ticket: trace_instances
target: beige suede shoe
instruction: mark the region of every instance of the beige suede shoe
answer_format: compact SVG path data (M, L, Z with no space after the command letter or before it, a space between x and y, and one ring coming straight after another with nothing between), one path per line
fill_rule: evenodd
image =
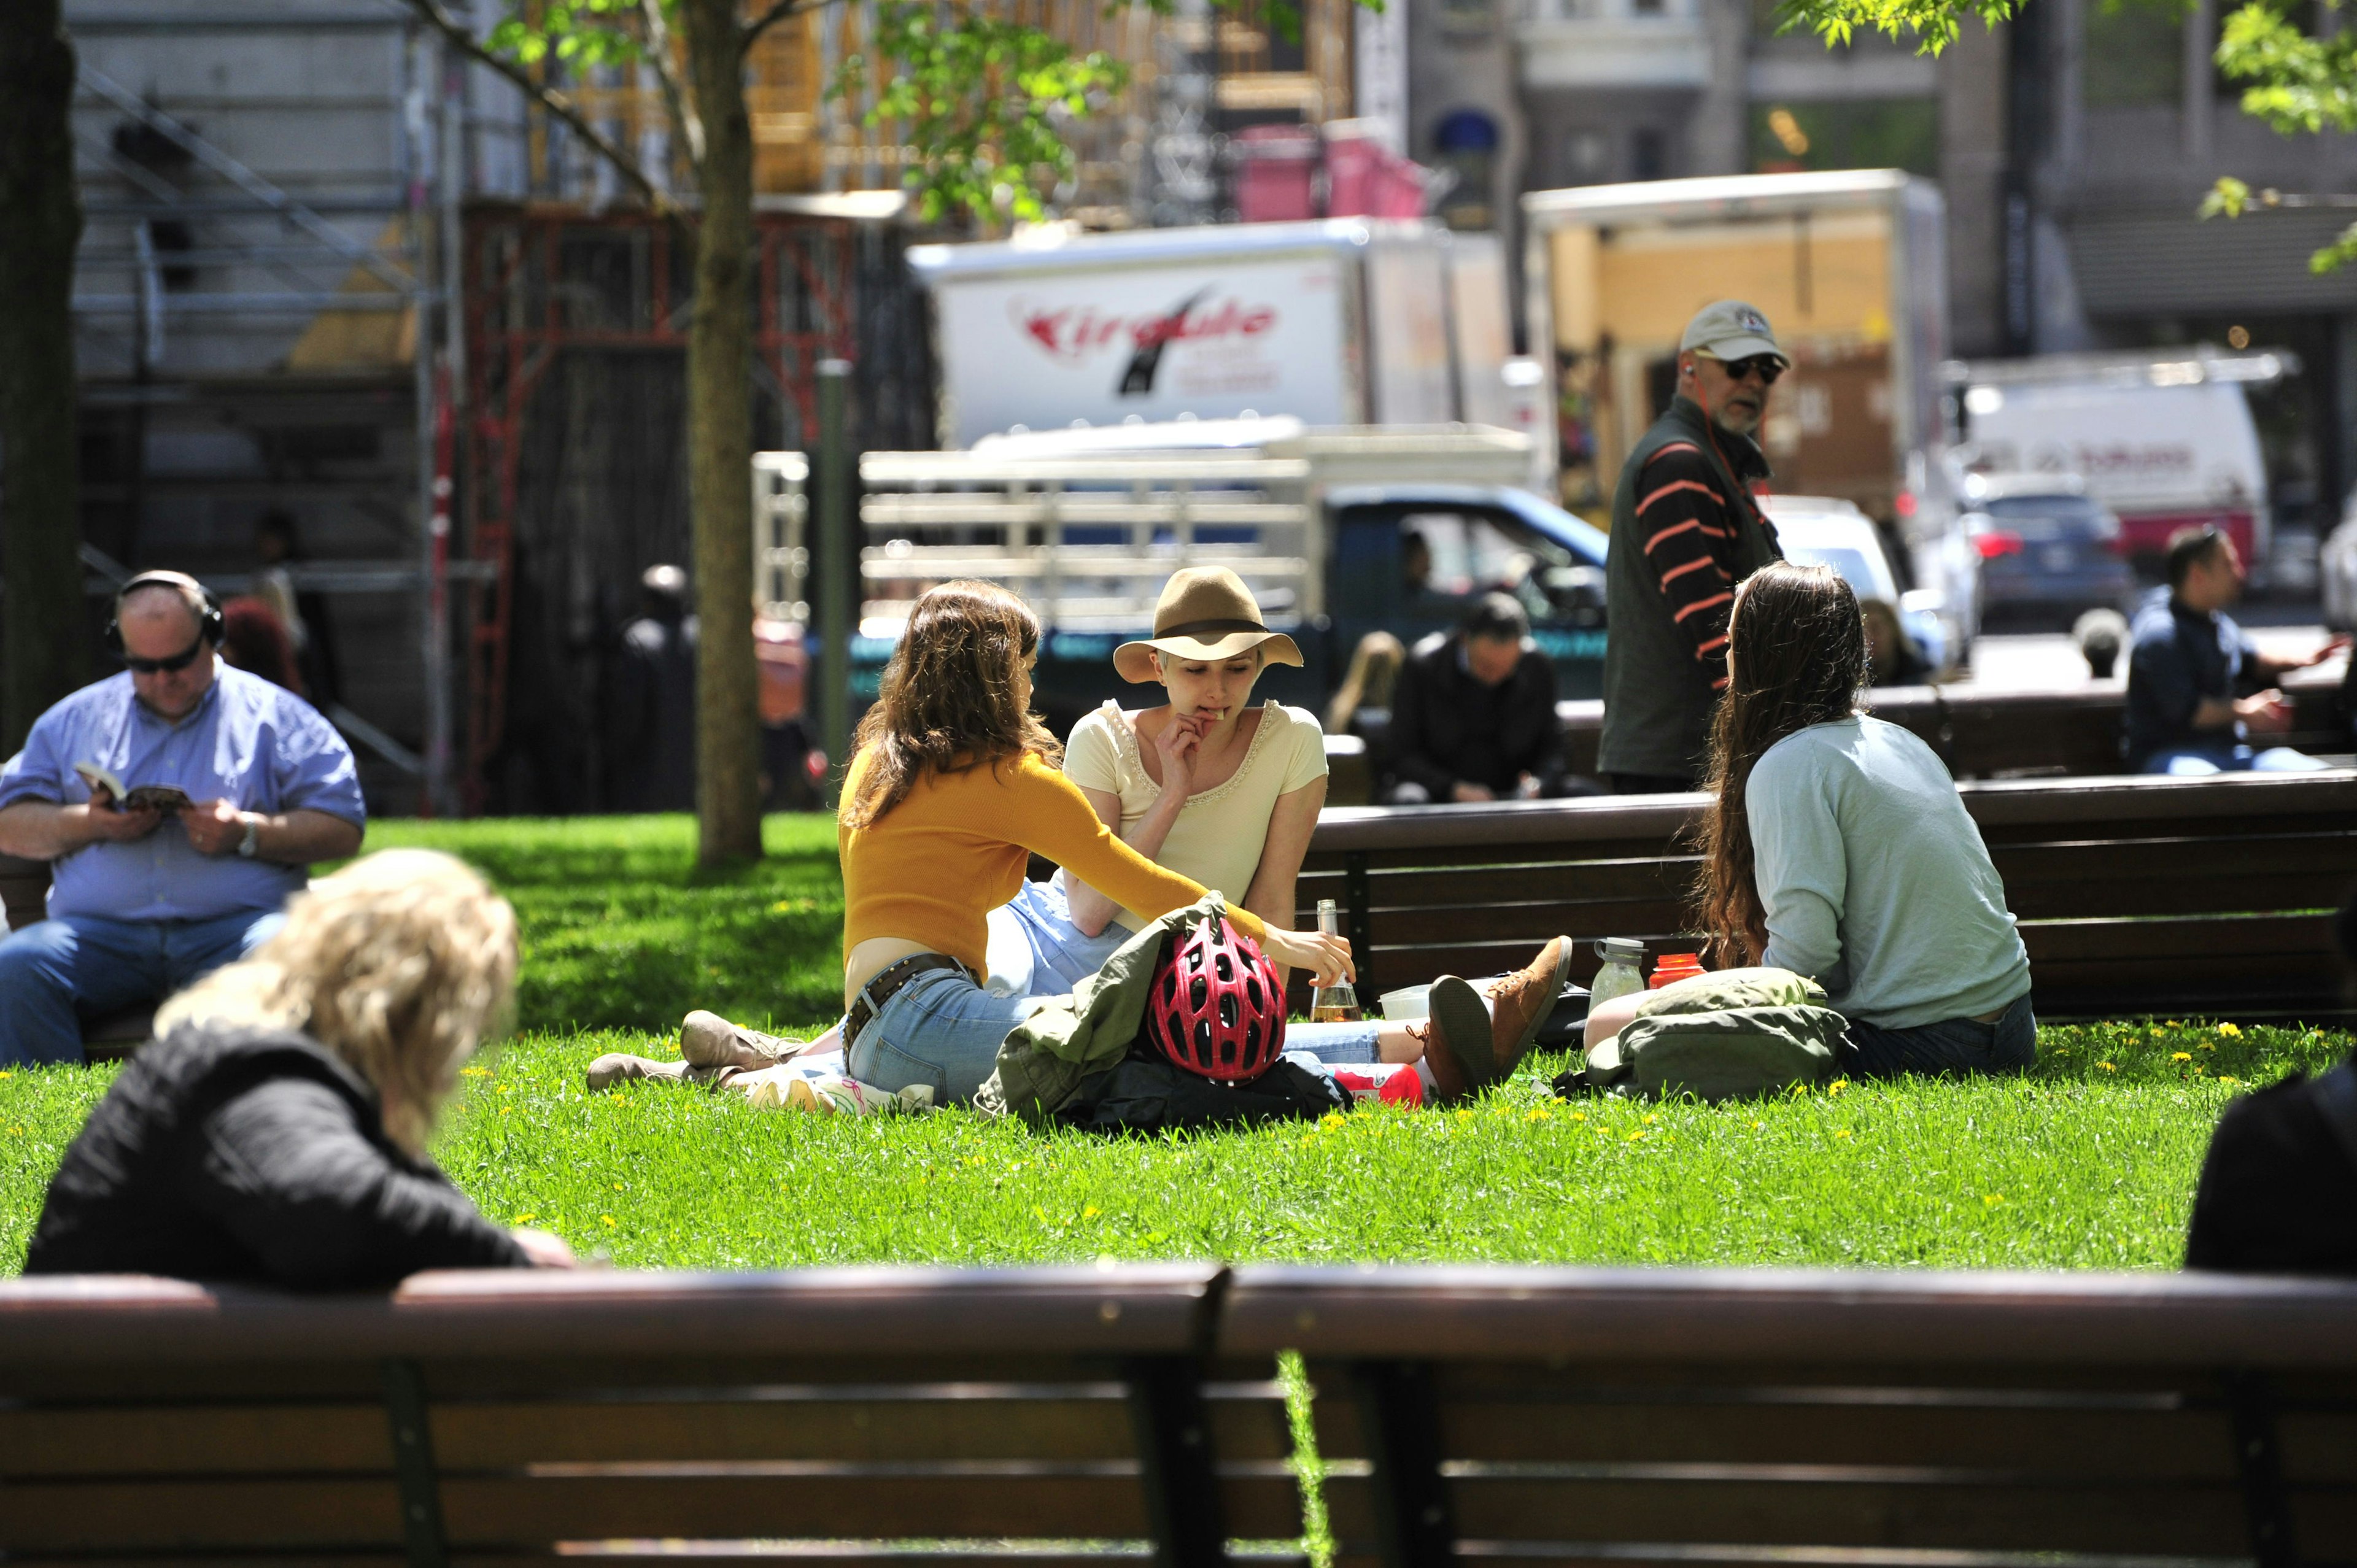
M803 1054L808 1044L741 1027L708 1011L698 1009L686 1015L679 1035L682 1058L691 1067L711 1069L736 1068L753 1069L772 1067Z
M647 1079L664 1079L682 1082L690 1081L690 1067L685 1061L665 1062L625 1053L610 1053L597 1057L587 1070L587 1087L592 1092L604 1091L621 1082Z

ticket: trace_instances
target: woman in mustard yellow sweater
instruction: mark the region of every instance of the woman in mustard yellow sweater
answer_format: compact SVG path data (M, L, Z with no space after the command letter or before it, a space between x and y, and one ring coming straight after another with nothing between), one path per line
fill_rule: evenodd
M882 677L879 699L860 723L838 818L845 901L844 1037L852 1077L887 1090L929 1085L937 1102L967 1101L993 1069L1001 1040L1042 998L996 996L985 991L988 914L1017 892L1031 852L1047 857L1125 908L1156 917L1201 897L1203 887L1155 864L1123 843L1058 769L1060 747L1029 709L1039 627L1026 605L994 585L953 581L919 599ZM1321 983L1353 973L1347 944L1335 938L1269 927L1242 906L1230 906L1230 920L1280 963L1314 972Z

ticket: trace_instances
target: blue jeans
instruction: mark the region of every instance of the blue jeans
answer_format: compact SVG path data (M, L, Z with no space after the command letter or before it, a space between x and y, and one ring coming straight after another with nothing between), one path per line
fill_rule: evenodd
M900 987L855 1039L846 1040L846 1063L851 1078L892 1092L920 1083L931 1088L936 1104L967 1103L994 1070L999 1047L1014 1026L1044 1005L1048 997L1006 995L983 989L963 970L930 970Z
M894 1092L916 1083L931 1087L936 1104L967 1103L994 1070L998 1048L1014 1026L1047 1003L1047 997L1006 995L978 987L963 970L930 970L899 988L846 1048L846 1067L854 1079ZM1304 1025L1288 1026L1286 1057L1314 1072L1323 1064L1372 1063L1377 1059L1375 1026L1369 1025Z
M284 925L284 915L276 911L247 910L203 920L135 922L70 914L38 922L0 940L0 1067L84 1061L81 1022L140 1004L158 1002L206 973L251 952Z
M1861 1078L1881 1078L1910 1074L1953 1076L2018 1071L2029 1068L2035 1061L2036 1021L2029 994L2025 993L1991 1023L1958 1018L1907 1028L1886 1028L1851 1019L1846 1033L1853 1054L1843 1069Z
M2143 765L2142 772L2183 777L2197 777L2233 771L2289 772L2325 770L2330 765L2290 747L2275 747L2255 751L2248 745L2176 747L2155 753Z

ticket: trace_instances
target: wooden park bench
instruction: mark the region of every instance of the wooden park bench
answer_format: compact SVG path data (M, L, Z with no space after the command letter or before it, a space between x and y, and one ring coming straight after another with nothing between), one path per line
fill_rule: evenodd
M1158 1568L1215 1568L1231 1539L1292 1541L1303 1528L1286 1410L1268 1359L1243 1381L1206 1377L1222 1271L1212 1263L1001 1272L873 1268L746 1275L492 1272L417 1275L390 1296L305 1299L120 1276L0 1283L0 1560L85 1564L208 1562L441 1565L589 1553L606 1562L788 1553L805 1565L908 1561L1087 1568L1109 1548L1148 1552Z
M429 1566L587 1556L608 1561L776 1557L843 1568L888 1561L1085 1568L1149 1557L1156 1568L1298 1562L1303 1520L1274 1354L1297 1348L1308 1358L1330 1527L1347 1568L1438 1568L1465 1560L1901 1566L2294 1563L2349 1560L2357 1523L2357 1285L2200 1276L1259 1267L1177 1263L996 1272L883 1268L737 1275L482 1273L419 1275L388 1297L298 1298L118 1276L0 1282L0 1558L51 1565L249 1562Z
M2239 1017L2339 1015L2344 1006L2329 915L2357 884L2357 772L2313 774L2094 778L1971 783L1958 786L1991 851L2030 955L2036 1006L2050 1018L2213 1012ZM1477 806L1330 809L1317 828L1296 894L1301 908L1335 897L1358 959L1362 998L1449 973L1486 976L1525 962L1539 943L1559 932L1580 940L1575 974L1584 981L1596 970L1593 938L1640 937L1659 950L1691 950L1688 901L1699 862L1690 844L1706 796L1664 795Z
M12 931L47 918L46 899L51 879L48 863L0 854L0 912L5 912L6 929ZM84 1054L92 1061L119 1059L131 1054L152 1036L153 1006L138 1006L86 1021L83 1031Z
M2048 690L1998 689L1961 682L1942 685L1874 688L1864 695L1868 711L1924 738L1959 779L2122 774L2125 767L2120 748L2125 712L2125 690L2116 683ZM2288 672L2280 685L2294 712L2292 729L2266 742L2327 756L2345 755L2353 744L2341 709L2341 676L2338 665ZM1589 700L1559 703L1570 773L1596 777L1604 704Z
M1221 1343L1234 1357L1297 1348L1308 1360L1338 1562L1408 1568L1489 1563L1855 1565L1858 1568L2049 1563L2052 1568L2349 1563L2357 1551L2357 1283L2209 1276L1398 1267L1370 1271L1243 1267L1230 1284Z

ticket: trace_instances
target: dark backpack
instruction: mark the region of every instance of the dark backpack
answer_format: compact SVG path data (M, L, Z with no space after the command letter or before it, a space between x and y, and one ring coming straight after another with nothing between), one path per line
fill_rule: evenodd
M1351 1109L1350 1096L1330 1079L1283 1060L1255 1079L1230 1086L1181 1069L1159 1055L1135 1050L1114 1066L1084 1079L1073 1097L1054 1112L1060 1124L1103 1133L1243 1125L1291 1120L1309 1120Z
M2261 1273L2357 1274L2357 1056L2315 1079L2295 1077L2230 1103L2214 1133L2199 1180L2190 1224L2186 1262L2189 1268Z

